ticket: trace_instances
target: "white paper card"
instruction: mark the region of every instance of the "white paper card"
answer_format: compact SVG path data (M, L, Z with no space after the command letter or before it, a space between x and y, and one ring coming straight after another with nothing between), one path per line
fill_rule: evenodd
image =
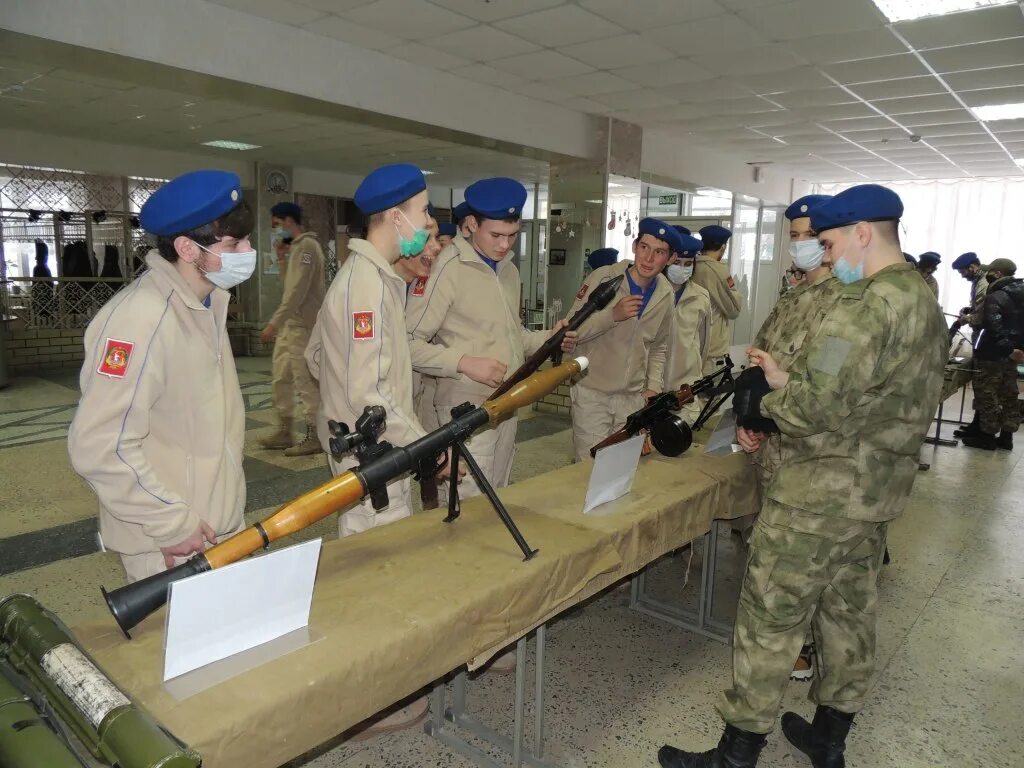
M601 449L596 454L588 488L583 513L587 514L596 507L625 495L630 491L637 469L644 441L644 435L638 435L624 442Z
M165 636L164 681L272 640L308 624L314 582L322 540L317 539L232 564L228 566L172 583L170 590Z
M704 450L705 454L716 456L728 455L742 449L735 443L736 435L736 422L735 411L726 404L725 409L718 424L708 440Z

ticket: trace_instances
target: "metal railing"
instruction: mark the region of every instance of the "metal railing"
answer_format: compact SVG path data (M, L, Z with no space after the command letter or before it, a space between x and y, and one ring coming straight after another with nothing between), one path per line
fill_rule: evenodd
M30 329L84 329L103 305L129 281L122 278L38 278L16 277L0 282L2 293L2 305L7 316L15 320L15 326Z

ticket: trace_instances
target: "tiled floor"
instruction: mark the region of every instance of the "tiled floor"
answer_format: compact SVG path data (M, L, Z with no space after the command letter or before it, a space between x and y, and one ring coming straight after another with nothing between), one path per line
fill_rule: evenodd
M895 561L882 572L878 678L869 706L857 721L847 754L850 768L1022 767L1019 716L1024 707L1024 531L1024 475L1017 466L1024 450L991 454L962 448L927 449L932 471L920 474L905 516L891 527L890 546ZM562 768L629 768L656 765L655 752L663 742L711 746L722 728L713 707L717 694L729 683L731 658L727 647L629 611L626 592L614 589L556 621L548 634L547 757ZM20 590L33 593L71 624L103 614L97 585L118 583L121 573L115 556L96 551L93 497L68 466L64 439L77 397L75 376L20 378L0 394L0 595ZM255 440L270 430L268 360L238 360L248 414L246 463L251 519L328 477L323 457L292 459L257 448ZM391 768L472 765L416 729L357 744L329 745L297 764L312 768ZM567 421L538 415L522 425L513 479L525 478L571 461L571 441ZM687 551L660 562L651 580L653 590L684 603L693 600L700 564L699 546L691 562ZM503 723L511 712L513 676L487 673L470 685L470 707L487 720ZM719 604L726 615L732 610L742 569L742 548L735 538L723 537L719 555ZM773 734L760 764L766 768L810 765ZM791 684L784 706L809 714L805 685ZM336 536L336 521L330 517L302 536Z

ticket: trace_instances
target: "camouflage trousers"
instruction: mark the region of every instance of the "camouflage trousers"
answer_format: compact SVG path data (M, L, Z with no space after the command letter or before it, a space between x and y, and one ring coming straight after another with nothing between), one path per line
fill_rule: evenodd
M724 693L717 709L727 723L750 732L767 733L773 729L785 687L810 625L815 640L818 662L809 696L815 703L851 713L859 711L869 689L875 658L877 579L885 547L886 523L858 521L812 514L766 500L753 531L747 565L738 605L733 652L733 687Z
M979 414L980 428L985 433L996 434L1001 431L1016 432L1021 421L1016 369L1016 364L1008 360L987 361L983 360L975 360L975 370L973 381L975 396L975 407Z

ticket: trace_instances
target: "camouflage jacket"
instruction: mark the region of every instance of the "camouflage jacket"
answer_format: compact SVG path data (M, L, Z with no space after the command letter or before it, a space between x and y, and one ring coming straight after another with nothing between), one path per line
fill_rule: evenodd
M887 521L901 515L917 472L919 449L939 401L948 349L948 332L935 297L909 263L888 266L871 277L843 287L835 305L794 364L786 386L763 397L761 413L774 419L781 430L784 460L769 484L766 495L775 501L813 513L866 521Z

